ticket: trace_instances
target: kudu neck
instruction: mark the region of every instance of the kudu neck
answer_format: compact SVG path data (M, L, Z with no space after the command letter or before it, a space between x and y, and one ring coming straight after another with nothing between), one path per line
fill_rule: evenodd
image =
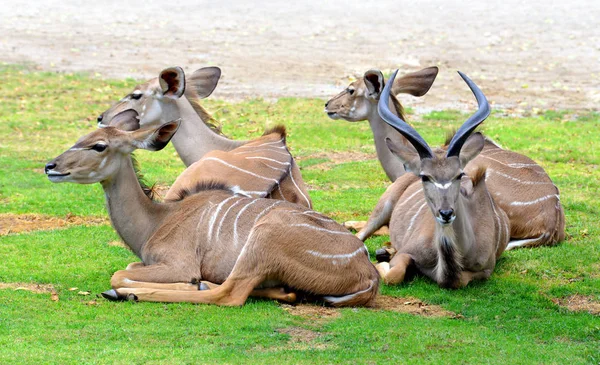
M117 174L110 179L102 182L106 198L108 210L112 224L119 235L137 256L141 258L144 244L152 236L162 220L168 213L167 207L162 204L155 203L145 195L138 181L131 158L128 156L122 159L122 165Z
M392 182L402 175L406 172L402 163L398 158L393 155L387 146L385 140L388 138L397 143L405 143L404 138L393 128L382 119L377 111L377 104L374 104L368 119L374 138L375 146L378 159L388 177ZM398 116L398 114L390 97L389 103L391 112Z
M212 131L202 120L186 97L181 97L175 101L182 121L178 131L172 139L173 144L182 161L188 166L199 160L207 153L214 150L230 151L246 143L246 141L237 141L229 139Z

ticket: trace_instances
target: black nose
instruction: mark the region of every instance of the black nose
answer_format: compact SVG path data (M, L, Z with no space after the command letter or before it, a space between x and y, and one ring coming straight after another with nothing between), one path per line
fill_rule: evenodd
M325 105L325 107L327 107L329 103L330 102L326 102Z
M103 120L103 114L102 114L98 116L97 121L100 122Z
M447 210L439 210L439 213L441 217L445 222L449 222L451 219L454 213L453 209L449 209Z
M55 168L56 166L56 164L52 162L51 162L45 165L45 173L47 174L49 170L51 170Z

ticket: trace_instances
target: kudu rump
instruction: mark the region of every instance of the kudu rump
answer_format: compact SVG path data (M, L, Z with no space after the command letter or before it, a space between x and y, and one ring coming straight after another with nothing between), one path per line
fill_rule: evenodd
M208 67L197 70L187 78L180 67L170 67L161 71L158 77L136 86L134 90L98 117L99 127L112 126L125 131L132 131L142 127L157 127L172 120L181 119L181 125L178 132L173 138L173 143L181 159L188 167L175 182L164 199L172 199L180 191L212 178L209 172L217 171L221 174L226 174L238 181L227 180L231 185L235 185L250 195L285 200L311 207L311 201L297 164L288 150L282 126L266 132L263 136L250 141L237 141L229 139L215 132L209 125L212 119L209 113L200 105L199 100L208 97L216 87L221 74L220 68Z
M465 168L465 173L474 174L481 167L487 168L486 181L487 187L497 203L509 216L511 231L511 241L506 249L544 245L552 245L563 240L565 226L564 213L560 200L559 191L543 168L531 159L521 154L503 149L486 137L483 150ZM382 101L381 94L384 83L383 74L378 70L369 70L364 74L363 78L352 83L344 90L326 103L325 111L331 119L342 119L351 122L368 120L373 133L378 158L388 177L393 182L405 173L403 165L390 151L384 143L387 137L397 144L406 140L383 120L377 111L377 104ZM401 119L405 121L403 108L395 95L404 93L416 96L421 96L428 92L438 73L438 67L429 67L418 71L406 74L394 80L388 102L394 107L390 110ZM383 225L389 224L392 210L403 190L392 184L381 201L381 206L377 207L371 216L378 216L363 230L364 222L348 222L348 226L361 231L360 239L365 239Z
M334 306L354 306L371 304L377 294L380 276L369 259L367 249L361 241L336 222L303 206L284 201L250 197L240 194L223 179L203 184L181 195L181 200L161 204L150 200L141 189L134 170L130 154L136 149L161 150L169 141L180 126L177 120L157 127L128 132L109 127L99 129L83 137L71 148L47 164L44 170L51 182L71 182L85 184L100 182L104 190L112 224L123 240L142 261L115 273L111 280L112 290L102 294L110 299L130 298L145 301L209 303L223 305L242 305L250 294L290 301L294 300L296 291L318 296ZM276 287L289 287L293 292L286 293Z
M486 187L485 178L485 168L479 168L471 178L462 172L466 165L484 149L484 137L479 133L472 134L475 128L485 120L491 111L483 93L467 76L460 74L476 97L479 107L478 111L462 125L452 139L446 151L439 149L433 150L415 130L389 109L388 100L396 71L384 89L378 105L380 116L407 139L410 145L386 140L389 148L400 160L409 173L402 176L393 183L402 194L391 215L390 232L392 244L397 251L390 263L379 263L378 268L386 283L395 284L404 281L407 270L412 267L435 281L442 287L455 288L464 286L474 279L487 279L491 274L498 258L504 250L509 240L509 224L507 216L495 203Z

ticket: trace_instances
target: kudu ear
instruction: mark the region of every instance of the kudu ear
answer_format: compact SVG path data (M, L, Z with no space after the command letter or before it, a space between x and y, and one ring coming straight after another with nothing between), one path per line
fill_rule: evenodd
M110 121L108 125L116 128L123 131L132 131L136 130L140 128L138 113L134 110L130 109L119 113L113 117Z
M474 133L466 140L462 147L460 151L459 157L462 169L467 165L467 163L478 155L482 150L484 146L485 140L481 133Z
M185 90L185 77L183 69L180 67L171 67L165 69L160 73L159 77L159 81L162 92L164 96L174 99L178 99L184 94Z
M394 84L392 86L392 94L397 95L401 93L409 94L418 97L425 95L431 87L438 73L438 67L433 66L411 73L409 73L395 80Z
M419 155L416 149L412 145L408 144L403 144L392 141L390 138L386 138L385 142L390 151L397 157L398 157L403 164L406 171L414 174L419 175L421 168L421 160Z
M366 96L374 100L378 100L384 86L384 78L382 72L378 70L370 70L365 73L363 78L368 92Z
M221 75L221 70L217 67L207 67L196 70L188 79L188 87L192 87L195 91L199 98L205 98L211 95L217 85Z
M157 128L147 128L132 132L134 148L145 149L152 151L158 151L164 148L169 142L178 129L181 121L180 119L164 124Z

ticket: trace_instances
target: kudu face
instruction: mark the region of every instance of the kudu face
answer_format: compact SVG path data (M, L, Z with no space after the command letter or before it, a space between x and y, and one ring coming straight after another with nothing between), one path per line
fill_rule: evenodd
M470 134L489 114L489 107L484 95L471 80L461 73L462 76L476 96L479 104L479 111L466 121L457 132L450 143L447 151L438 150L434 152L414 129L390 112L387 103L380 102L378 106L380 114L384 120L402 134L413 146L397 144L388 138L386 142L391 152L401 160L406 170L419 176L422 180L424 196L436 220L443 226L451 224L456 217L456 207L461 189L461 179L464 175L463 170L467 163L480 153L484 145L484 138L480 133ZM391 88L386 86L381 97L388 97ZM396 72L389 81L394 81Z
M209 67L196 70L187 81L183 70L179 67L173 67L162 70L158 77L147 82L136 86L134 90L98 117L98 127L112 126L121 130L130 131L149 126L157 126L180 117L175 101L183 96L186 91L186 87L191 88L195 97L200 98L208 97L216 87L221 74L220 68L214 67Z
M136 149L141 148L156 151L165 147L179 126L179 121L174 121L156 128L146 128L131 132L121 131L113 127L101 128L79 139L74 146L46 164L45 171L49 180L56 183L61 182L72 182L82 184L89 184L108 180L118 172L124 159L129 157L130 153Z
M343 91L329 100L325 105L325 111L331 119L342 119L353 122L368 120L372 113L377 113L377 104L380 98L384 85L384 78L381 71L373 69L366 72L362 78L353 82ZM393 94L407 93L416 96L422 96L427 93L436 78L438 71L438 67L430 67L419 71L407 74L397 80L393 88Z
M353 82L342 92L329 100L325 105L325 111L330 118L335 120L342 119L352 122L362 121L368 119L370 112L376 108L377 102L369 93L365 84L364 79L360 79Z

